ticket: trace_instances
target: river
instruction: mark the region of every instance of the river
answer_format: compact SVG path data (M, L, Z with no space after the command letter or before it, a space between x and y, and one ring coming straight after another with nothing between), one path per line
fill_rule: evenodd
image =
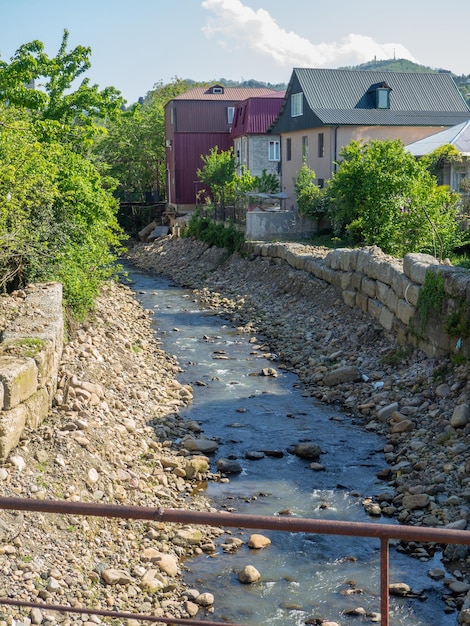
M199 422L205 436L218 441L220 446L211 458L212 470L220 457L236 460L243 470L226 481L211 482L201 487L217 509L263 515L287 514L302 517L367 522L396 523L386 518L372 518L364 511L363 500L389 490L387 483L377 479L377 472L386 466L383 454L385 440L374 433L364 431L350 416L331 406L326 406L302 393L302 387L294 375L280 368L263 339L239 331L229 322L197 302L191 291L177 287L164 278L128 267L131 286L143 308L154 311L153 326L164 350L177 357L183 371L178 378L181 383L193 385L194 402L180 412L183 418ZM233 529L231 534L244 540L244 546L228 555L219 544L215 555L204 555L187 561L184 579L188 585L215 594L215 612L204 617L253 625L265 624L300 625L322 618L342 625L371 623L372 615L380 611L380 544L375 539L269 532L270 546L262 550L250 550L246 544L251 532ZM391 598L390 626L449 626L457 624L457 613L446 614L443 599L444 586L427 575L431 568L443 569L438 555L424 562L405 555L392 544L390 551L390 581L410 584L417 598ZM308 462L292 454L293 445L306 441L319 445L322 451L316 470ZM241 585L236 573L247 565L253 565L261 574L261 581L252 585ZM343 613L357 607L365 609L367 616L350 616Z

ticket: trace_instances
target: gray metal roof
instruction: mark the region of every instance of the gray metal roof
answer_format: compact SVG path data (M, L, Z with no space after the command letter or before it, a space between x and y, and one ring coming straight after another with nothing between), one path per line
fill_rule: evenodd
M446 129L430 136L405 146L405 150L418 157L428 154L441 147L448 144L452 145L463 155L470 156L470 119L465 122Z
M470 110L449 73L421 73L366 70L353 70L294 68L280 115L288 105L287 98L299 90L303 93L305 102L322 125L415 125L448 126L458 124L469 117ZM390 109L381 109L376 107L373 90L384 83L390 88Z

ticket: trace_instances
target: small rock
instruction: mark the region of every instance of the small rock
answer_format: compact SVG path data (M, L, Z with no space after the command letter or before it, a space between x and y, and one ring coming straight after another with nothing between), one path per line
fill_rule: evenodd
M261 576L259 572L255 567L249 565L246 566L239 572L238 577L239 581L243 584L251 584L256 582L260 580Z

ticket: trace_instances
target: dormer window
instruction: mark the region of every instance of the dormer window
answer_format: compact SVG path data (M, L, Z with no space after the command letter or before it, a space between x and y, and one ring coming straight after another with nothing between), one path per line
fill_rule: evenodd
M376 92L376 107L379 109L390 109L390 88L378 88Z
M390 109L390 95L391 89L386 82L382 82L372 86L369 91L373 97L375 101L374 102L375 108L380 109Z
M224 92L224 88L221 86L216 86L212 87L212 93L215 94L223 94Z

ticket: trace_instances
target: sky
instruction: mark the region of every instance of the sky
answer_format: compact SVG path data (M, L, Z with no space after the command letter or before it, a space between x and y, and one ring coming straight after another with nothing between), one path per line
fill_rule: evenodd
M168 83L177 78L188 78L198 81L214 81L223 78L239 81L253 79L274 84L288 83L293 67L333 68L359 64L375 59L405 58L430 67L449 70L458 75L470 73L470 56L466 45L470 20L470 0L453 0L447 11L441 0L396 0L378 3L374 0L305 0L0 0L0 60L8 61L22 44L35 40L42 41L50 58L56 55L65 29L69 31L69 50L78 45L92 48L91 68L84 76L102 89L112 85L120 91L130 105L159 83Z

